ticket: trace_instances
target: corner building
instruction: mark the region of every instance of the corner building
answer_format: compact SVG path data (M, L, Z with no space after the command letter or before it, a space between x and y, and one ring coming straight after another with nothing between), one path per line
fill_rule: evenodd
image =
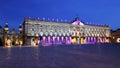
M104 43L108 43L110 42L109 38L110 40L110 27L106 25L100 25L86 24L82 22L77 18L71 23L65 22L48 21L35 19L26 18L24 21L23 25L24 43L26 45L34 45L47 44L45 45L50 44L87 44Z

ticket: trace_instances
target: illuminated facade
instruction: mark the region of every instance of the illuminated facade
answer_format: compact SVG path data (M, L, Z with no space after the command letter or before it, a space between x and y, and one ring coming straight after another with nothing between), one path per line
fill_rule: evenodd
M77 18L72 23L64 22L58 22L58 20L56 21L47 21L43 20L35 19L26 18L24 21L23 26L24 41L25 45L38 45L42 43L43 44L87 44L104 43L108 43L110 42L109 37L110 39L110 27L106 25L102 26L104 25L94 25L86 24L82 22Z
M114 43L120 43L120 28L116 30L111 32L111 42Z
M10 30L7 22L4 28L3 37L4 35L3 40L3 42L5 47L18 46L19 46L23 45L23 40L22 39L23 37L22 32L23 34L22 29L22 25L19 26L19 33L16 32L18 31L14 29Z

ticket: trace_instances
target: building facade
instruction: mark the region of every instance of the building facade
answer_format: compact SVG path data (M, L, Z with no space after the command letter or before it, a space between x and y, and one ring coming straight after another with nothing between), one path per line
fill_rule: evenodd
M23 35L22 32L23 34L22 29L22 25L19 26L18 31L17 33L17 30L13 29L9 29L8 23L6 23L4 28L3 37L3 44L5 47L9 46L7 47L14 46L19 46L23 45L23 39L22 41Z
M0 27L0 46L4 45L3 44L3 29L1 25Z
M120 43L120 28L116 30L111 32L111 42L114 43Z
M42 43L43 44L87 44L104 43L108 43L110 42L109 37L110 39L110 27L106 25L102 26L104 25L94 25L86 24L82 22L77 18L71 23L64 22L52 21L47 21L43 20L35 19L26 18L24 21L23 26L24 43L26 45L38 45Z

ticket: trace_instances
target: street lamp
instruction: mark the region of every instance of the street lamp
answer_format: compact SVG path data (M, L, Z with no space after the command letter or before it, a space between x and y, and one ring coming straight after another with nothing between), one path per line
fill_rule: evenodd
M7 31L8 31L9 27L8 29L8 23L6 23L4 30Z
M8 23L6 23L4 29L4 44L6 47L7 39L8 33L7 35L8 31L9 27L8 29Z
M23 41L22 36L23 38L22 31L22 25L20 23L19 28L19 37L18 38L20 47L23 43Z
M22 31L22 25L20 23L19 30L20 34Z

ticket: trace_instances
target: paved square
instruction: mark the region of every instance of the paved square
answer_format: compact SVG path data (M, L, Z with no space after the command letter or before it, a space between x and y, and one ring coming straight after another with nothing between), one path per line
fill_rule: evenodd
M103 44L97 45L99 44L94 45L93 44L89 45L58 45L54 46L38 47L14 47L8 48L0 47L0 68L120 68L120 44Z

